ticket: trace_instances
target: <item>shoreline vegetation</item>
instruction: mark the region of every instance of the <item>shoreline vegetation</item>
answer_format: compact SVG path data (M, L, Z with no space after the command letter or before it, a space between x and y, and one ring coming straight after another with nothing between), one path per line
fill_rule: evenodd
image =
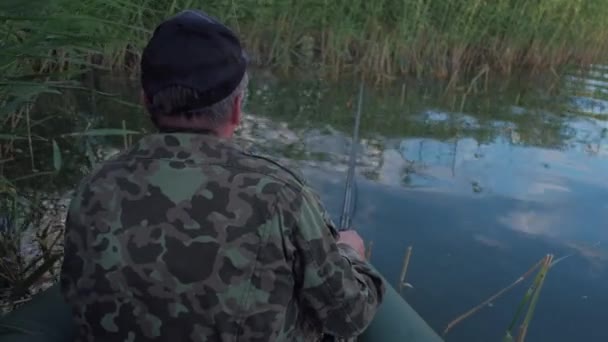
M580 67L605 61L608 54L608 28L602 23L608 15L608 5L599 0L581 1L558 0L552 1L496 0L491 3L479 0L458 0L454 1L422 0L403 1L317 0L286 1L282 0L214 0L201 3L190 0L157 1L93 0L78 2L67 0L42 1L34 0L25 7L16 0L8 0L0 9L4 17L5 57L30 67L30 73L43 73L77 67L78 71L92 67L122 73L136 74L141 50L157 23L184 8L201 8L228 24L240 35L254 65L275 70L284 75L298 70L308 72L313 68L323 77L337 79L344 75L356 74L375 81L391 81L403 76L453 81L482 74L506 76L521 72L531 73L552 72L574 65ZM36 53L27 53L32 48Z

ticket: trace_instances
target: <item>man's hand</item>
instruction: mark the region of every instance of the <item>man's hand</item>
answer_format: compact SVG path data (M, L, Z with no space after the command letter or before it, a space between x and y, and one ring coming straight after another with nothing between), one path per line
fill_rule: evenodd
M337 242L346 244L353 248L360 255L362 259L365 259L365 246L363 240L357 232L353 230L348 230L339 232L339 238Z

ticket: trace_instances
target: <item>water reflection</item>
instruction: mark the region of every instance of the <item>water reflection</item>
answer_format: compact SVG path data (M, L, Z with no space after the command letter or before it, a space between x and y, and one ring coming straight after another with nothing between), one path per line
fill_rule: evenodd
M413 245L414 249L407 280L415 286L404 293L405 297L435 329L442 330L449 321L515 280L546 253L555 253L557 258L567 256L550 273L542 293L529 337L530 341L602 341L608 339L608 333L600 328L606 317L605 309L608 299L604 289L608 280L607 263L608 254L603 243L593 242L588 233L596 234L607 217L599 208L573 203L554 205L496 196L478 197L457 193L443 193L402 189L359 178L358 209L354 222L365 238L374 242L372 261L394 285L400 273L400 262L408 245ZM523 285L497 301L450 333L448 341L498 341L513 315L525 289ZM307 176L322 193L330 211L338 218L343 174L314 168L305 168ZM581 229L575 234L569 234L575 227Z
M567 85L562 96L546 99L559 103L552 105L534 101L518 105L506 102L492 109L471 102L461 110L446 110L444 106L417 104L410 106L407 115L384 107L382 113L388 114L365 124L367 139L361 144L359 201L356 222L365 236L379 246L373 260L390 279L397 279L399 262L407 245L414 244L416 252L410 275L415 288L405 296L438 331L451 319L514 280L543 255L550 252L564 258L552 271L543 293L529 338L536 341L602 341L608 338L601 324L608 316L605 311L608 299L604 289L608 281L608 231L604 228L608 218L608 184L603 176L608 170L605 139L608 134L607 122L600 117L607 113L606 102L597 92L581 96ZM297 120L289 121L286 114L273 112L271 104L257 110L274 119L290 122L282 129L293 130L301 139L299 154L296 158L275 148L275 153L291 160L296 159L322 193L335 217L339 210L343 174L335 172L345 170L350 130L343 120L331 117L334 110L314 107L329 117L321 123L329 122L342 129L318 129L312 133L310 127L299 128ZM505 297L450 335L450 341L499 340L523 293L523 287ZM602 85L603 81L585 82L585 87ZM403 133L399 134L389 126L401 127ZM323 153L323 158L316 158L314 153Z
M571 105L571 109L576 112L581 114L605 116L608 112L608 102L605 97L608 92L608 73L603 66L595 66L585 75L568 75L566 78L566 87L572 88Z
M608 160L581 147L593 140L583 139L579 130L570 141L570 149L558 150L534 147L517 146L513 138L499 137L492 142L483 144L472 138L461 138L446 142L428 138L378 138L364 140L360 145L358 168L360 174L375 182L386 186L485 197L503 197L530 203L537 203L545 206L545 212L533 211L517 211L506 214L499 221L509 228L520 232L551 237L575 238L585 236L584 240L595 241L608 239L608 233L596 224L581 226L585 222L590 222L594 213L601 213L608 204L608 184L600 175L608 171ZM347 168L347 159L351 141L347 133L327 128L323 132L318 129L291 130L286 123L278 123L266 118L249 117L243 126L239 136L250 145L300 167L312 167L326 172L333 171L344 172ZM600 126L587 126L588 131L594 128L596 133Z

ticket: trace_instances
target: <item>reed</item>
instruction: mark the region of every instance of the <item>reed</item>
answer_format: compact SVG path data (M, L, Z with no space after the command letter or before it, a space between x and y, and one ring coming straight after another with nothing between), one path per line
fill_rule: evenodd
M473 315L506 293L514 288L519 284L529 277L535 271L541 267L546 262L547 258L545 257L538 262L522 275L515 280L514 282L507 286L477 305L455 319L448 323L444 330L443 329L442 337L445 337L450 330L460 323Z
M514 288L538 270L532 284L528 288L519 304L510 324L506 331L502 341L505 342L524 342L531 322L534 315L542 287L549 271L553 267L560 261L565 259L571 255L567 255L554 261L554 254L548 254L535 264L527 271L512 283L450 322L445 328L441 336L445 338L448 332L463 321L469 318L500 297ZM514 333L517 322L522 318L523 310L528 305L528 310L523 318L522 322L519 326L516 333Z
M398 288L400 295L402 292L404 287L411 287L411 284L405 282L405 280L411 257L413 246L408 246L406 253L404 257L403 265L398 284Z
M75 43L70 48L53 46L56 42L48 41L41 47L60 59L64 67L76 58L75 48L88 33L95 32L95 39L87 42L88 62L108 68L135 73L140 52L155 25L161 20L185 8L201 8L220 18L240 33L255 64L275 68L286 73L300 69L310 70L311 63L326 76L336 78L344 74L361 73L376 81L392 80L401 75L430 76L445 79L460 78L487 68L491 73L508 74L524 68L531 71L551 70L569 64L583 64L605 61L608 31L602 20L608 15L608 4L600 0L579 1L559 0L551 1L497 0L490 2L478 0L441 1L437 0L414 0L410 1L314 0L289 1L277 0L211 0L207 1L183 0L108 0L55 0L50 2L54 11L46 10L47 19L33 17L21 26L23 31L17 36L26 46L40 23L47 30L49 21L67 19L59 26ZM0 13L10 11L9 5L1 5ZM43 63L36 69L43 70L50 65Z

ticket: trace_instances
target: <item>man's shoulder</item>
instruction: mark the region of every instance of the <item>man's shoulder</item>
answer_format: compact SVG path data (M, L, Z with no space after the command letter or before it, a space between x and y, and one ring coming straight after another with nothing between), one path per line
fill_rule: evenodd
M237 168L244 168L253 171L259 175L260 179L268 177L298 192L304 187L308 186L305 178L299 170L288 162L267 154L261 153L257 151L249 151L241 150L237 163Z
M276 178L282 180L284 184L291 187L290 191L283 198L297 206L302 204L304 200L309 209L317 212L335 237L337 237L337 227L328 213L318 192L313 189L308 183L300 171L295 167L289 167L287 162L274 157L259 153L248 153L249 157L253 159L249 161L258 165L262 168L267 168L266 174L271 175ZM298 210L296 207L291 209Z
M142 194L141 188L146 188L150 185L157 186L160 192L172 194L174 201L178 195L186 198L190 197L190 191L181 186L176 188L176 184L188 184L193 191L205 183L210 184L215 193L241 193L245 196L263 197L268 201L273 201L274 196L280 193L282 198L289 201L295 201L309 186L301 172L289 162L261 152L238 147L230 143L218 143L212 142L204 145L164 142L172 137L163 139L148 139L145 144L141 143L124 150L101 162L85 177L81 181L78 188L91 196L96 196L103 189L119 189L132 193ZM192 170L200 168L200 173Z
M178 158L179 153L175 151L165 152L168 158L149 157L158 153L149 149L146 156L141 149L129 148L97 164L90 173L81 179L78 187L80 191L88 192L93 189L106 189L111 183L113 188L118 188L132 192L138 187L148 184L156 185L162 190L166 187L179 183L187 182L195 189L197 183L212 183L217 185L214 191L245 192L261 192L267 195L273 195L282 192L292 199L310 187L301 172L287 161L256 151L225 146L219 146L207 147L208 151L202 155L197 155L189 150L190 155L183 159ZM192 168L196 169L200 168L200 176L192 172Z

